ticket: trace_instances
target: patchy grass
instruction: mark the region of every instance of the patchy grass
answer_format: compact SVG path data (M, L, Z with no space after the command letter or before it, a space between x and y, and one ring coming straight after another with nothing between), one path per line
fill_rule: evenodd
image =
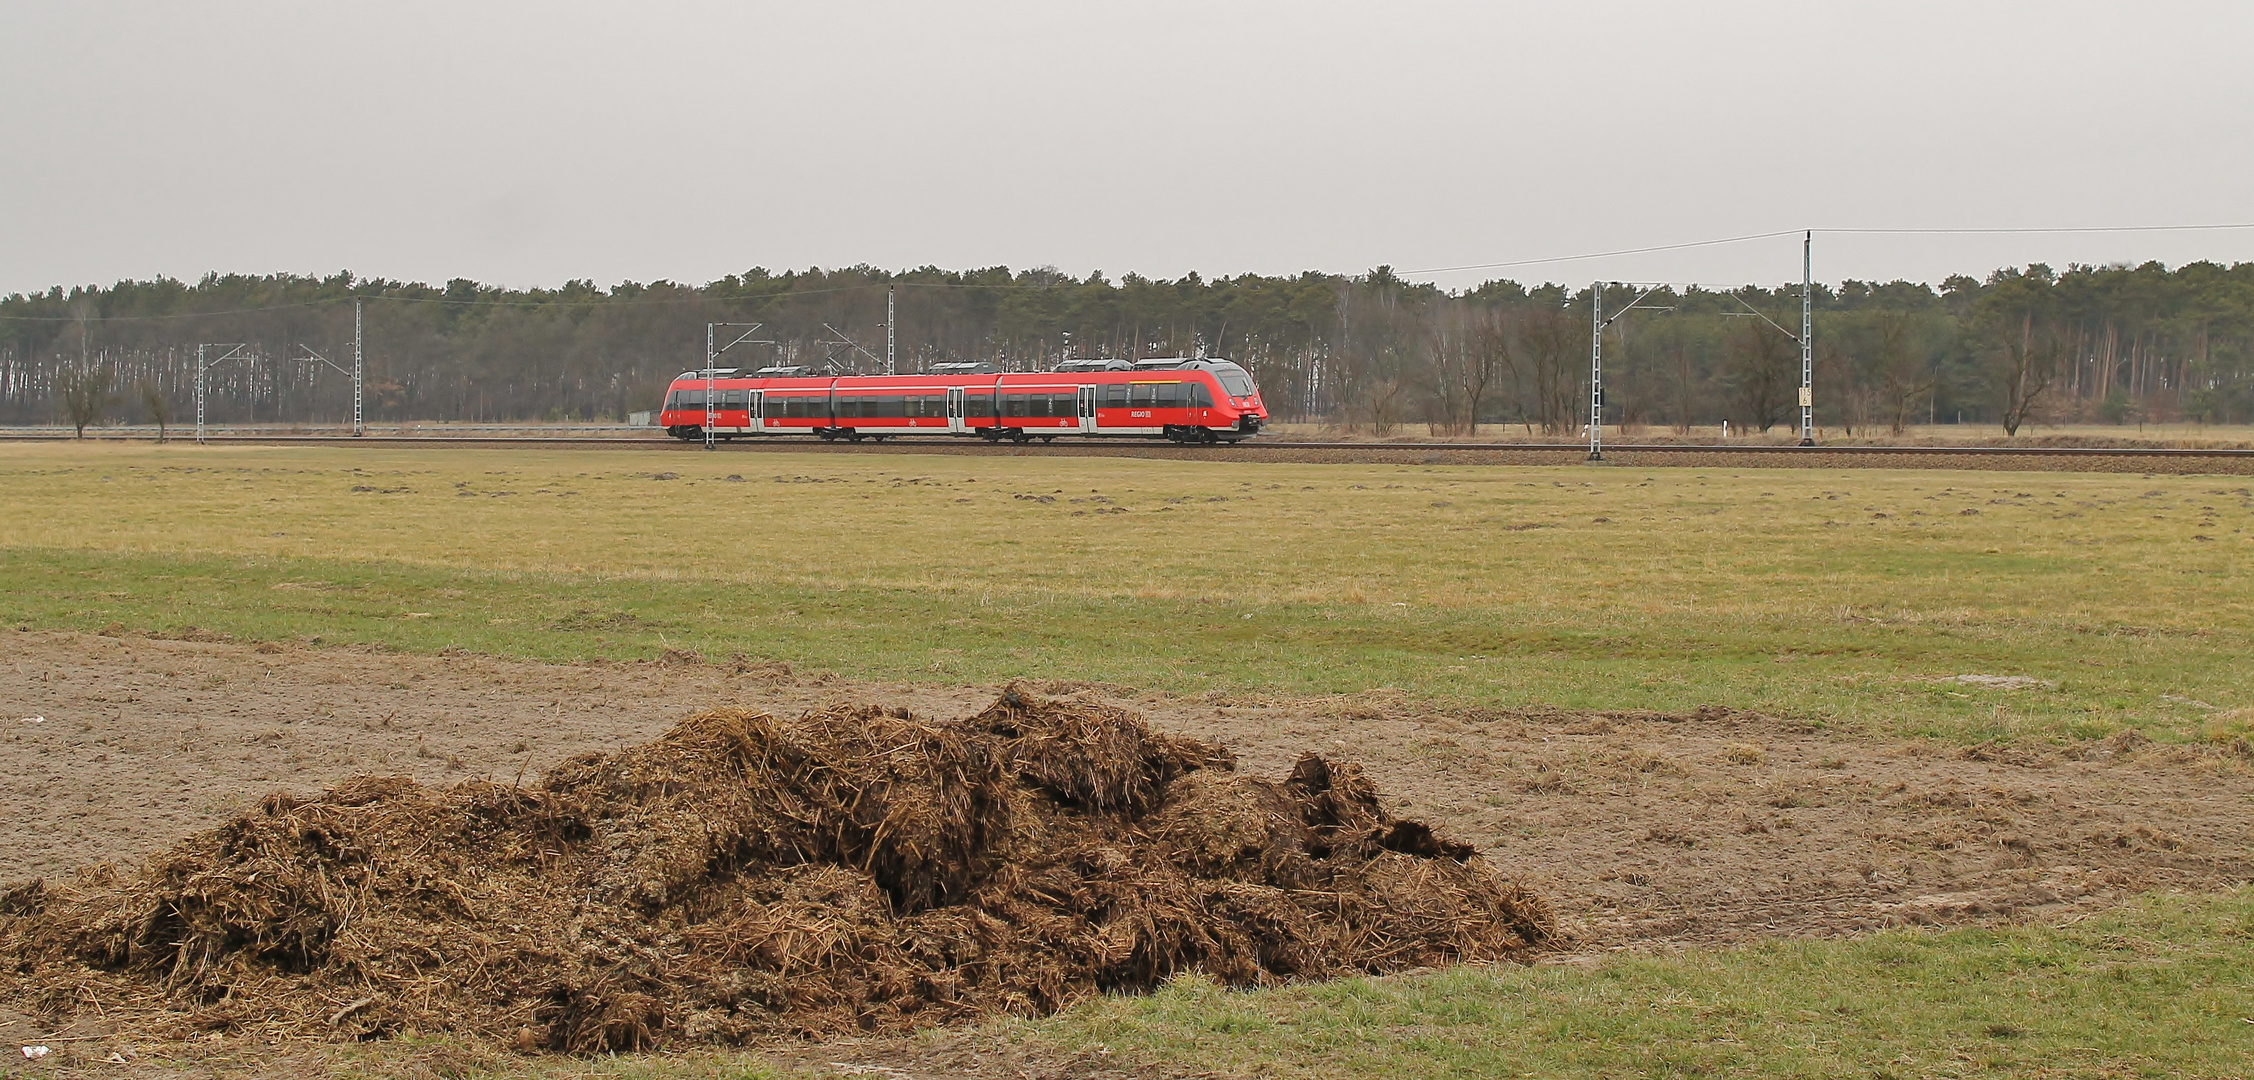
M557 658L652 655L669 647L783 658L868 676L958 682L1034 674L1168 689L1329 693L1386 686L1461 704L1683 709L1713 702L1790 714L1845 728L1949 737L2087 737L2134 724L2164 739L2237 738L2254 683L2254 498L2242 478L1950 472L1276 465L1110 459L258 447L14 446L0 468L0 619L41 628L176 630L188 625L248 638L308 638ZM2018 686L1939 681L1962 673L2024 677Z
M2062 927L1888 933L1852 940L1781 942L1663 956L1612 958L1588 967L1464 969L1234 994L1202 979L1181 979L1149 998L1108 998L1043 1021L1004 1026L1003 1040L1081 1057L1095 1052L1174 1070L1246 1077L1745 1076L1781 1077L2088 1076L2246 1076L2254 1066L2254 1022L2246 1019L2254 965L2254 891L2222 897L2152 899L2120 912Z

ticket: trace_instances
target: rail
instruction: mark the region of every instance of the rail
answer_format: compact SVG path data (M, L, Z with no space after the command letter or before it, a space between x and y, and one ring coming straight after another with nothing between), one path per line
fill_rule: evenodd
M1259 460L1291 455L1323 455L1318 460L1392 459L1414 455L1427 462L1452 456L1532 455L1572 464L1586 457L1584 445L1535 442L1433 443L1255 440L1233 445L1199 446L1140 440L1077 440L1047 444L994 444L958 436L849 443L799 439L748 439L718 444L721 451L812 451L834 453L961 453L1017 456L1088 455ZM1607 454L1637 458L1619 464L1657 464L1670 457L1737 458L1777 465L1838 462L1842 459L1944 460L1949 459L2045 459L2062 462L2084 459L2144 459L2254 463L2254 449L2233 447L2164 447L1917 445L1837 445L1622 443L1606 446ZM345 434L220 432L207 435L207 442L219 444L558 449L704 450L703 444L654 435L608 434L642 429L587 426L581 436L502 435L497 432L532 428L423 428L428 434L350 436ZM74 438L69 429L0 429L0 442L68 442ZM88 442L151 441L154 432L109 430L87 433Z

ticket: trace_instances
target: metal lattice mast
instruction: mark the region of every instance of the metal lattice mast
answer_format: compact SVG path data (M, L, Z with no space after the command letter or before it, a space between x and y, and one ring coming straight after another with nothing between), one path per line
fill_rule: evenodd
M206 397L207 372L210 368L233 359L241 359L248 363L255 358L245 353L246 343L223 344L227 351L216 359L206 360L206 350L216 343L197 343L196 395L196 442L201 445L205 440Z
M1812 229L1804 233L1804 264L1802 322L1799 338L1802 364L1802 378L1799 396L1802 446L1813 446L1812 369Z
M895 287L888 286L887 296L886 339L886 374L891 375L897 374L895 336Z
M706 351L704 364L705 386L704 398L705 418L703 429L705 448L710 451L715 448L717 412L714 401L715 393L715 367L716 361L715 340L716 324L708 323Z
M1592 284L1592 347L1590 377L1591 407L1589 426L1589 461L1602 460L1601 432L1603 403L1602 376L1602 336L1605 325L1603 314L1603 281Z
M362 300L355 297L354 318L353 392L352 435L356 437L364 436L363 389L364 357L364 346L362 312Z
M1626 305L1607 318L1603 312L1603 290L1606 283L1597 281L1592 287L1592 323L1590 440L1589 461L1602 461L1601 429L1603 417L1602 336L1606 328L1613 322L1640 308L1647 311L1674 311L1673 307L1648 306L1643 303L1663 286L1657 285L1647 287Z

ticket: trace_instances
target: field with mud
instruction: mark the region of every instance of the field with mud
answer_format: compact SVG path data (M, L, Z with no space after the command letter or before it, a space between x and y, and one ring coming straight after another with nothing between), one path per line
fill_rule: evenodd
M2248 495L2223 477L1475 471L1277 464L1248 470L1164 462L808 461L797 472L659 478L574 451L566 460L478 452L47 449L0 475L22 513L0 526L0 887L23 934L36 918L81 928L47 941L86 971L0 1005L0 1040L51 1053L5 1067L39 1074L1462 1075L2160 1072L2231 1076L2247 1062L2241 995L2254 914ZM294 852L281 865L328 866L303 829L395 853L350 864L385 910L419 910L372 868L434 857L386 825L546 792L625 859L671 805L615 792L712 783L709 761L662 748L826 746L818 768L773 783L808 807L839 797L811 775L887 776L892 787L1018 807L994 820L1050 838L1030 847L963 838L1002 827L965 810L877 811L803 861L873 878L876 939L948 941L992 959L986 976L900 955L863 971L679 946L693 976L613 1017L577 990L545 1013L485 962L464 984L523 1002L521 1016L403 989L460 958L414 960L403 936L364 954L351 971L293 967L220 931L188 973L183 930L150 936L69 912L275 896L246 852ZM931 911L1093 929L1083 965L1037 974L972 929L936 929ZM507 809L516 894L568 898L603 870ZM692 859L714 876L638 877L646 919L718 919L710 899L649 904L647 879L772 914L814 901ZM461 912L418 925L484 934L497 956L551 956L565 939L498 908L469 877ZM888 830L900 820L999 867L903 893ZM1270 822L1187 834L1176 820L1234 820L1221 810L1172 810L1227 790ZM756 800L697 819L765 837L795 836ZM804 998L746 997L732 971L797 971ZM343 921L332 898L209 927ZM623 971L663 943L572 931ZM727 739L681 735L687 717L767 717ZM1453 897L1425 923L1400 899L1308 904L1311 895ZM995 719L1009 694L1061 711L1050 727ZM999 762L989 781L900 763ZM795 865L768 846L720 860L733 868Z

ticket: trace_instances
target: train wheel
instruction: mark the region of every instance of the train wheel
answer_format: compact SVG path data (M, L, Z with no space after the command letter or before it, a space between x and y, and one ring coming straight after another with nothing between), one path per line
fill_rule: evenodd
M1051 435L1044 435L1040 437L1042 442L1046 444L1054 442L1055 436Z
M1013 443L1021 444L1025 444L1030 442L1033 437L1022 429L1010 429L1009 436Z
M1216 433L1209 429L1201 429L1199 432L1199 441L1205 444L1210 445L1218 442L1218 437Z
M863 441L864 435L860 432L855 430L847 432L846 437L847 441L855 443Z

